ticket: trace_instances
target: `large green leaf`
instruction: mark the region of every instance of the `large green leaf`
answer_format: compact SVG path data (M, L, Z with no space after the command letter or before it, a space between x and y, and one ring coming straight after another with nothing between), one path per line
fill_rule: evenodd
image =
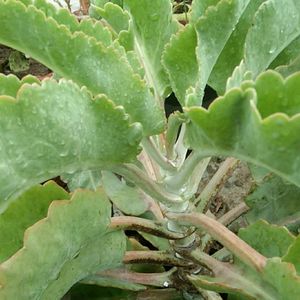
M1 206L6 205L2 202L14 194L35 184L56 176L62 173L106 167L134 159L138 151L138 145L141 138L141 127L136 124L130 125L127 117L121 109L116 107L103 95L93 99L85 88L81 89L69 81L62 81L58 83L52 80L47 80L41 85L25 85L18 91L17 99L7 96L0 97L0 126L1 132L0 165L0 192Z
M135 49L141 62L145 69L145 78L148 83L154 90L155 96L160 103L163 99L161 97L166 95L166 90L169 85L168 77L163 68L161 62L162 53L166 44L169 42L171 35L177 31L179 25L172 18L172 8L170 0L154 0L150 1L146 0L124 0L124 6L129 12L132 17Z
M51 204L46 218L36 223L25 232L24 247L9 259L0 265L0 299L18 299L22 300L43 299L55 300L60 299L70 288L74 284L85 277L96 272L120 265L125 251L126 243L124 234L120 231L112 232L108 230L111 208L109 202L102 191L95 192L83 191L77 191L70 201L56 201Z
M54 200L64 200L69 198L69 194L53 182L49 182L42 186L35 186L20 196L15 202L11 204L5 212L0 215L0 239L1 243L0 254L0 263L7 259L23 246L23 236L26 229L42 218L46 217L49 204Z
M192 122L187 124L188 138L191 147L201 149L203 157L215 155L233 156L264 167L293 183L300 186L300 162L298 152L300 145L299 131L300 127L300 121L298 112L299 98L300 75L296 74L284 81L275 71L269 71L258 78L256 82L247 82L242 89L233 89L213 103L208 110L199 107L187 108L186 113ZM274 88L281 93L274 97Z
M27 7L20 2L13 0L0 0L0 43L13 47L31 56L47 66L61 76L71 79L80 85L84 85L94 94L104 93L117 104L123 105L134 121L142 122L146 136L163 131L164 121L163 112L154 99L151 93L139 76L134 73L125 56L120 53L120 48L106 47L103 40L97 41L94 37L94 33L90 36L77 25L73 33L66 24L69 20L60 23L62 18L54 17L47 18L42 10L38 9L31 5Z

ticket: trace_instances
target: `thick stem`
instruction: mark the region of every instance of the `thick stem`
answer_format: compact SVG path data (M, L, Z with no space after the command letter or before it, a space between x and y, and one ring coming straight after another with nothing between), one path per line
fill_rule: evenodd
M127 264L138 263L145 263L158 264L170 266L174 266L185 267L190 266L193 264L189 261L177 258L171 254L165 251L129 251L127 252L126 252L123 258L123 263Z
M175 147L176 159L176 165L179 169L184 162L186 158L187 150L189 150L185 147L184 142L185 135L186 131L186 124L183 123L181 127L179 135L176 143L174 149Z
M233 168L236 164L238 160L234 158L227 158L220 167L206 186L200 194L195 201L195 205L199 204L197 208L197 212L203 213L209 201L218 191L218 189L227 178L227 176L226 176Z
M113 171L133 182L149 195L158 201L162 203L171 211L177 211L175 212L185 211L188 205L182 198L165 190L164 188L152 180L141 170L136 166L132 164L125 164L114 168Z
M157 236L166 238L172 240L176 240L184 238L184 234L172 232L166 229L163 225L153 221L141 218L135 217L123 216L119 216L121 217L115 217L111 218L111 222L110 226L112 229L133 230L145 232Z
M245 263L256 270L261 271L265 267L266 263L266 258L259 253L220 223L210 218L203 214L198 213L182 214L178 214L171 213L167 214L167 218L168 217L182 223L186 225L190 224L204 230L205 231L222 244L235 255Z
M99 272L87 278L82 281L83 283L92 284L96 284L100 282L104 279L114 279L127 282L141 284L149 286L162 287L168 287L173 285L171 278L177 268L172 268L169 272L155 273L143 273L133 272L126 269L115 269Z
M150 138L145 138L142 140L142 144L144 148L144 149L153 160L163 169L170 172L175 172L176 170L175 166L173 166L169 160L160 153L162 152L158 151L158 150Z

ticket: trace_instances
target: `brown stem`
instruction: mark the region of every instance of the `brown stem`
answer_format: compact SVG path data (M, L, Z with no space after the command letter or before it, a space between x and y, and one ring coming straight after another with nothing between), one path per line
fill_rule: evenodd
M185 267L190 266L193 264L191 262L181 259L177 258L171 254L167 252L163 251L129 251L127 252L126 252L123 258L123 263L127 264L136 263L145 263L160 264L170 266L174 266Z
M91 276L84 280L85 283L97 282L97 280L101 280L103 278L110 278L133 283L141 284L149 286L162 287L172 287L172 282L171 278L175 271L176 273L176 268L172 268L169 272L155 273L143 273L133 272L123 268L121 269L113 269L99 272Z
M184 238L184 235L179 233L168 231L162 224L141 218L137 217L123 216L119 216L121 217L115 217L111 218L111 222L110 226L112 229L133 230L145 232L157 236L166 238L172 240L176 240Z
M231 171L238 161L237 159L233 158L227 158L222 164L220 167L200 194L195 201L195 205L199 204L197 208L197 211L203 213L210 199L215 195L216 195L220 187L226 180Z
M178 221L184 224L190 224L197 227L201 228L222 244L235 255L248 265L256 270L261 271L265 267L266 263L266 258L259 253L219 222L212 219L201 213L180 214L168 213L167 217Z
M243 214L247 212L249 209L249 207L244 203L242 203L237 206L229 211L218 219L218 223L219 222L225 226L227 226L230 224Z

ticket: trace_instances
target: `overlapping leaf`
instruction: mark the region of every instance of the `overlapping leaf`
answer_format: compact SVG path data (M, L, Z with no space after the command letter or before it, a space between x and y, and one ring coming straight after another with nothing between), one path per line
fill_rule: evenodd
M300 159L298 152L300 145L300 139L298 133L300 129L299 106L298 86L300 85L300 77L298 73L284 81L276 72L268 71L257 79L255 83L249 82L243 86L244 90L238 89L231 90L224 96L215 101L208 110L198 107L186 109L186 114L192 121L188 126L188 140L192 147L200 149L204 156L218 155L233 156L264 167L293 183L300 186L300 175L299 170ZM280 93L275 97L274 88Z
M111 208L109 202L102 191L95 192L77 191L70 201L56 201L51 204L48 212L48 216L25 231L24 247L14 255L0 265L0 299L18 299L22 300L43 299L61 299L74 283L93 273L120 265L126 246L126 241L122 232L110 232L108 228Z
M163 130L164 122L163 112L155 101L151 93L139 76L134 73L125 57L121 55L118 48L110 47L105 47L103 40L99 41L83 32L79 25L73 25L81 30L73 33L68 29L69 17L60 24L62 19L54 16L47 18L42 10L36 8L31 5L26 6L20 2L13 0L6 1L0 0L0 42L24 52L47 66L61 76L72 80L81 86L84 85L94 94L104 93L117 104L123 105L133 120L143 123L145 135L158 133Z
M217 2L211 1L196 2L193 6L192 25L187 27L181 32L179 32L177 37L173 38L164 55L164 63L171 79L172 87L180 101L182 105L197 105L201 104L205 86L216 62L240 17L247 6L249 1L241 1L237 0L233 1L222 0ZM196 93L198 97L191 97L190 100L184 98L190 88L196 88ZM192 66L191 73L185 71L187 66ZM184 103L186 99L188 103ZM197 16L199 18L196 22Z
M146 0L124 0L124 6L129 12L132 18L134 39L134 46L141 63L145 69L145 78L148 83L154 90L158 101L162 101L162 96L165 96L169 83L168 77L163 68L161 62L162 53L167 42L169 42L171 35L177 31L178 25L172 18L172 13L171 2L168 0L154 0L150 1Z
M17 251L22 248L24 231L36 222L45 217L46 217L49 204L54 200L64 200L69 199L69 194L53 182L49 182L42 186L36 186L27 191L15 200L4 213L0 214L0 239L1 243L0 252L0 263L4 261L14 254Z
M138 151L138 147L142 134L139 124L130 125L128 118L122 109L116 107L104 96L99 96L94 100L85 88L81 89L69 81L62 81L58 83L52 80L47 80L41 85L24 85L18 92L17 99L7 96L0 97L0 127L1 131L0 166L0 188L1 206L5 205L3 201L19 191L65 172L71 172L106 167L134 159Z

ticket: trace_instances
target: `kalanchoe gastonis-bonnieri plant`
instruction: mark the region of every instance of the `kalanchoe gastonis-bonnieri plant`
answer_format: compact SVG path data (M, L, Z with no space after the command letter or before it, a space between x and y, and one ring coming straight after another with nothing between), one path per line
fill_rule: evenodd
M173 0L156 0L92 1L89 16L80 21L65 9L58 9L43 0L0 0L0 43L20 51L42 63L54 72L53 78L40 81L32 75L22 78L0 75L0 300L63 299L218 299L222 299L221 295L228 294L228 299L300 300L300 239L298 235L300 220L300 115L300 62L300 0L194 0L186 13L174 16ZM219 217L212 215L209 202L240 159L249 165L257 182L252 193L241 204ZM212 157L224 157L224 161L203 189L198 189ZM165 118L164 101L173 92L182 107ZM207 84L220 96L207 109L201 107ZM244 213L247 225L236 234L226 227ZM65 190L50 179L59 176L69 185ZM186 17L185 26L177 20ZM219 251L212 247L218 241Z

